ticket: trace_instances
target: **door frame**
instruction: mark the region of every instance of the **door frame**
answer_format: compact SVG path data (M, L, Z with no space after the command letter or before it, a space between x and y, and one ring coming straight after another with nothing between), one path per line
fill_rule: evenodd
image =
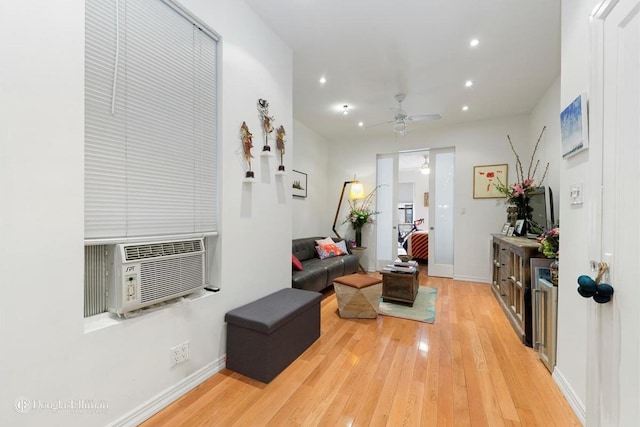
M589 225L588 252L589 258L584 264L589 264L589 260L601 261L602 257L602 238L604 166L604 94L605 20L620 0L600 0L594 8L590 18L590 59L589 104L589 173L587 178L588 188L588 221ZM589 304L587 311L587 333L586 364L586 401L583 410L586 426L600 426L603 415L603 402L611 409L612 401L617 394L615 390L611 390L612 383L604 379L611 374L612 367L607 366L605 353L610 352L612 343L609 336L611 332L607 326L611 322L609 310L604 310L600 304ZM589 271L590 265L583 265L584 270ZM571 281L570 277L564 281Z

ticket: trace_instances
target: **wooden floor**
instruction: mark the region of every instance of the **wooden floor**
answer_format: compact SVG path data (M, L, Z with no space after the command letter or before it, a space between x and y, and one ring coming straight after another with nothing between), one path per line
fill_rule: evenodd
M250 379L225 369L147 421L142 426L475 426L580 426L579 422L535 352L521 344L498 305L488 285L428 277L421 273L420 285L438 288L435 324L430 324L383 316L373 319L348 320L338 317L335 294L327 294L321 304L321 336L311 347L268 385Z

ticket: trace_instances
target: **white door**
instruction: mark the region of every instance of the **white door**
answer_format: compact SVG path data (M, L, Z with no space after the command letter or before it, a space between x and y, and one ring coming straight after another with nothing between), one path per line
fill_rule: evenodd
M431 170L429 187L430 191L429 222L429 253L428 276L453 277L454 253L453 249L454 233L454 191L455 157L454 148L430 150L430 164Z
M593 37L593 56L590 116L593 146L589 148L589 161L594 177L591 187L595 190L601 186L601 193L595 193L591 211L593 222L590 253L594 260L608 263L610 268L607 280L616 290L611 302L602 305L591 301L588 315L587 388L586 418L588 426L636 426L640 419L640 286L640 229L638 222L640 189L640 0L604 0L594 14L592 23Z
M397 186L398 176L398 153L391 154L381 154L377 156L376 183L379 187L376 194L376 209L379 213L376 216L376 268L379 270L391 263L397 258L397 221L396 208L398 204Z

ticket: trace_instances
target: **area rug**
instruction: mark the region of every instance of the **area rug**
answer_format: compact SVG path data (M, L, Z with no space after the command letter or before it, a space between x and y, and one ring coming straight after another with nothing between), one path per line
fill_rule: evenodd
M379 314L430 323L434 323L436 314L435 307L435 301L437 293L437 288L433 288L424 286L420 286L414 303L412 307L405 305L388 302L380 301L379 310Z

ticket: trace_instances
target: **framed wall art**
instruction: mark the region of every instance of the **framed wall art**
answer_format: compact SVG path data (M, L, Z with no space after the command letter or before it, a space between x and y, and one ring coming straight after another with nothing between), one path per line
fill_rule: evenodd
M307 198L307 174L299 171L293 170L292 173L292 194L294 197Z
M494 165L490 165L474 166L473 175L473 199L492 198L502 198L505 196L496 189L494 184L498 184L498 179L504 184L508 184L508 164L498 164Z
M561 128L562 150L562 157L567 158L575 154L588 148L589 143L588 132L588 127L587 104L586 93L583 93L574 100L562 111L560 116Z

